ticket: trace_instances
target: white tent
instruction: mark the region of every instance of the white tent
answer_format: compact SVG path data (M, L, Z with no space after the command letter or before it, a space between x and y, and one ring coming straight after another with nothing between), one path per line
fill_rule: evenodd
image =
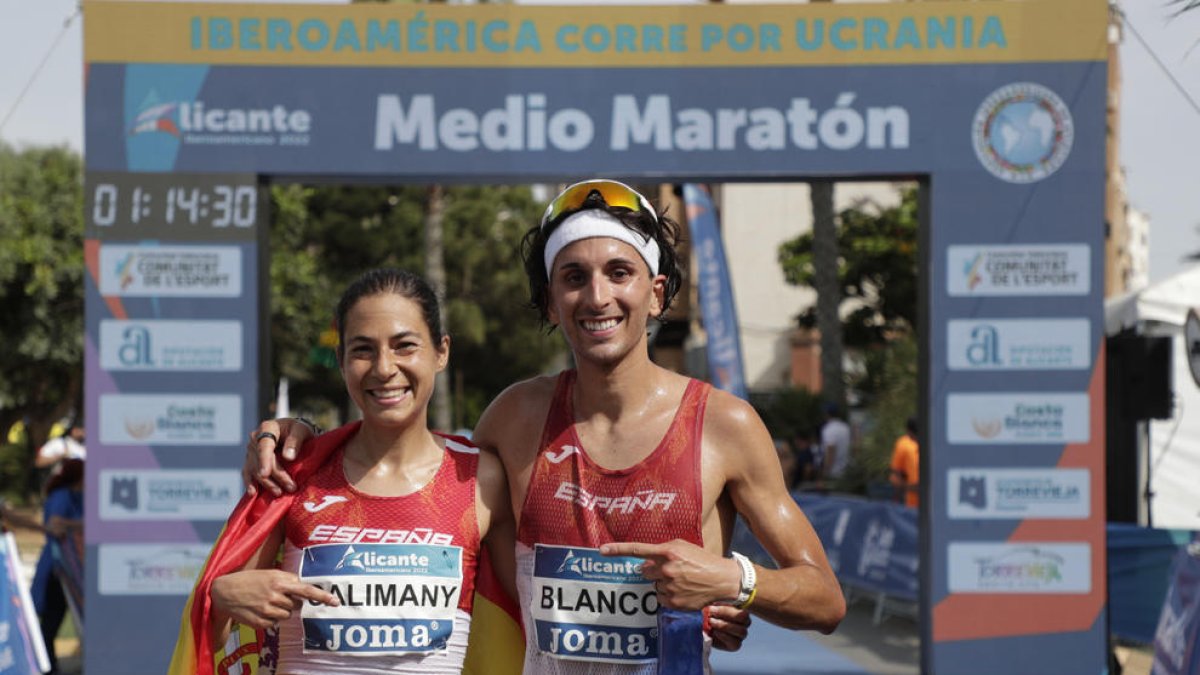
M1106 333L1111 336L1125 329L1134 329L1142 334L1171 336L1173 340L1172 365L1172 384L1174 391L1174 418L1149 421L1150 460L1149 469L1154 496L1150 504L1154 528L1200 530L1200 389L1190 371L1183 329L1189 310L1200 305L1200 265L1135 292L1106 301ZM1144 525L1146 504L1141 508ZM1143 485L1145 476L1143 472L1138 485Z

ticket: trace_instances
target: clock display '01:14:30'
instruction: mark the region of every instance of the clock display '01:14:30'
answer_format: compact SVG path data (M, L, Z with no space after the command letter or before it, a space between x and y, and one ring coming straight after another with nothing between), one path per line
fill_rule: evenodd
M92 215L93 225L107 227L116 223L124 207L130 223L136 224L145 219L160 218L168 224L187 222L191 224L205 223L220 228L231 226L245 228L253 226L257 217L258 188L253 185L174 186L156 189L134 186L130 203L122 204L118 186L111 183L98 183L95 188Z

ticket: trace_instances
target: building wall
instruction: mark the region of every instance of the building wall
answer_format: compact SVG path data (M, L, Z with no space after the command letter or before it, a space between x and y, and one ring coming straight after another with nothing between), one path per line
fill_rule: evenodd
M1112 21L1109 28L1108 67L1108 89L1106 106L1107 126L1106 150L1105 229L1105 270L1104 291L1105 297L1112 297L1132 290L1126 283L1130 275L1129 245L1131 235L1126 217L1128 207L1124 174L1120 164L1119 143L1121 88L1121 73L1119 57L1119 46L1121 39L1121 25L1119 21Z
M1129 291L1136 291L1146 287L1150 284L1149 258L1150 252L1150 225L1149 216L1131 207L1126 212L1127 236L1126 256L1128 260L1127 275L1125 281L1125 288Z

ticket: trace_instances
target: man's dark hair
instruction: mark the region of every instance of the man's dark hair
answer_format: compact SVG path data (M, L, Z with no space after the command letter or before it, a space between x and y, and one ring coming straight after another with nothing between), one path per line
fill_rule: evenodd
M648 214L622 207L612 207L605 204L596 193L594 201L590 196L583 209L566 212L543 226L535 226L526 232L520 244L521 254L528 280L530 296L529 306L538 312L539 318L544 325L549 322L548 308L549 298L548 292L549 280L544 261L545 248L550 235L568 218L581 210L593 208L602 210L615 217L627 228L644 239L654 239L659 246L659 266L658 273L666 276L662 312L658 318L662 321L682 284L682 272L679 265L676 247L682 239L680 225L662 213L658 213L656 218Z

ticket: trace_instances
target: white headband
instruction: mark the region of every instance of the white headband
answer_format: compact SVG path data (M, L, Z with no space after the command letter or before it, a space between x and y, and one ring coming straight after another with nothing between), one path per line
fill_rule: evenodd
M565 219L550 236L546 243L544 254L544 264L549 277L555 259L560 251L570 244L583 239L604 237L616 239L630 245L638 252L648 265L652 277L658 274L660 248L653 238L645 240L638 234L631 230L615 216L601 209L587 209L573 214Z

